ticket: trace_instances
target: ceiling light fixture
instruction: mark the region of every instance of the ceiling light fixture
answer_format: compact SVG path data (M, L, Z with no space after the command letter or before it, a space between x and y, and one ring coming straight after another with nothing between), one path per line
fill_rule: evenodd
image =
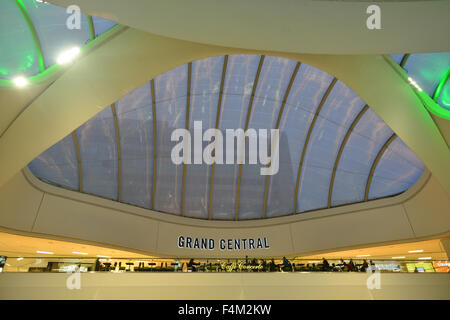
M358 255L355 257L368 257L371 255L369 254L366 254L362 255Z
M417 259L421 260L430 260L433 258L431 257L421 257Z
M79 47L74 47L65 51L64 51L58 56L57 61L58 64L66 64L72 61L78 56L81 51Z
M108 259L112 258L110 256L98 255L97 256L97 257L102 258L110 258Z
M411 253L420 253L424 251L425 250L412 250L407 252Z
M53 252L41 251L36 251L37 253L46 254L55 254Z
M80 252L71 252L74 254L84 255L88 255L88 253Z
M17 257L17 261L19 261L23 260L23 257L19 257L18 259Z
M18 76L13 79L13 82L15 86L21 88L25 87L29 84L28 79L22 76Z
M423 91L421 87L415 82L415 80L410 77L408 77L408 79L409 83L419 91L421 92Z
M392 259L403 259L406 257L404 256L400 256L396 257L392 257Z

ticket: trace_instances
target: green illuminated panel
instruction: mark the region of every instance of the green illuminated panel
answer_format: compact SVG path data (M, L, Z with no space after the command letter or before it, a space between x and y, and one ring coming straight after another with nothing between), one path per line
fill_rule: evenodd
M437 88L433 97L434 100L442 107L450 111L450 79L449 81L450 75L450 69L449 69L441 80Z
M13 0L2 0L0 3L0 10L2 17L0 20L0 79L9 79L17 75L33 75L40 72L40 68L37 54L32 36L26 23L19 9Z
M450 81L447 81L442 90L437 100L437 103L444 108L450 111Z
M57 57L65 50L75 47L81 47L90 40L89 22L85 15L80 14L79 19L79 26L71 23L77 21L75 12L67 13L65 8L43 3L38 3L33 0L19 0L25 7L35 27L37 35L39 39L45 60L45 67L47 68L57 63Z

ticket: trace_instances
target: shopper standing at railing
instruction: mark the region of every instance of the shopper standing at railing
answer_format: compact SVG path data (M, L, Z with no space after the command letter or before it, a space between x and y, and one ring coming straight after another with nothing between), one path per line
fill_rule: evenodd
M351 258L348 265L349 271L355 271L355 265L352 259Z
M325 258L321 258L324 260L322 261L323 267L323 271L329 271L330 267L328 262Z
M366 272L366 271L369 266L368 262L364 259L363 262L361 269L362 272Z

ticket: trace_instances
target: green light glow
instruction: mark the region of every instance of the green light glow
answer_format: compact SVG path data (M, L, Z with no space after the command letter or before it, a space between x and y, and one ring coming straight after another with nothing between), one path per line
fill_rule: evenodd
M441 106L429 96L426 92L422 91L415 90L416 93L422 101L424 105L429 111L437 116L438 116L445 119L450 120L450 110L447 109Z
M440 82L437 87L433 95L433 100L435 100L435 102L440 95L443 88L448 80L450 76L450 69L448 69L446 73L444 75L440 81Z
M56 73L60 71L62 67L59 65L54 65L37 74L28 78L30 84L39 84L46 81L49 78L53 77ZM98 43L102 41L110 35L125 29L127 28L122 26L118 24L113 27L104 33L100 35L92 41L90 41L81 48L81 52L90 50L90 48L95 47ZM8 79L0 79L0 88L15 88L13 81ZM0 74L2 71L9 73L7 69L0 69Z
M28 26L30 32L32 36L35 46L38 57L40 69L41 72L45 71L45 66L43 54L41 46L40 41L33 23L25 6L22 0L14 0L17 6L21 12L24 19Z
M436 101L442 106L445 108L450 109L450 80L449 82L448 80L446 84L440 93Z

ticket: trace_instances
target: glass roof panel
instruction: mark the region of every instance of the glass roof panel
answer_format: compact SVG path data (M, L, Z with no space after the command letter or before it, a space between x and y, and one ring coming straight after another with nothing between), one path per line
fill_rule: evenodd
M421 88L431 96L433 96L434 92L443 76L450 68L450 52L443 52L441 53L411 54L404 67L406 71L417 83Z
M266 150L261 151L267 155L271 155L270 130L275 128L282 101L291 77L296 65L295 61L274 57L265 57L259 78L249 122L249 128L257 130L266 130L267 135L266 144ZM246 160L242 167L242 170L239 200L239 220L261 218L263 215L263 201L264 197L266 176L260 174L260 168L266 166L261 166L261 159L259 158L258 164L249 164L248 152L246 152ZM254 147L261 153L260 145ZM260 142L261 137L260 135L257 142Z
M369 108L361 118L352 132L345 146L337 168L332 197L332 206L363 201L365 192L366 182L372 165L378 152L393 133L391 129Z
M192 151L193 157L203 158L202 150L210 143L202 141L202 136L204 131L211 128L215 128L218 102L224 60L223 56L194 61L192 64L191 89L190 116L189 127L192 140ZM186 165L186 178L185 216L207 219L209 214L209 191L211 170L211 166L205 163L201 159L201 164L194 163ZM194 136L199 137L200 154L196 154ZM194 121L201 121L202 129L194 133Z
M405 55L406 54L391 54L392 58L399 64L400 64L402 60Z
M116 103L117 117L120 138L122 169L122 201L131 204L146 208L151 209L153 170L153 124L152 97L150 83L146 83L123 98Z
M27 76L39 73L39 65L38 58L31 33L19 9L14 1L0 1L0 11L2 14L0 21L0 79L10 79L16 76L21 75Z
M437 103L441 106L448 110L450 110L450 80L447 80L447 81L444 86L439 95L437 98Z
M244 128L246 115L248 110L250 97L260 58L260 56L252 55L234 55L229 57L225 79L223 99L220 117L219 128L225 136L226 129L231 129ZM239 166L235 164L225 164L225 160L223 164L219 164L215 165L212 207L212 219L231 220L235 218L235 212L237 185ZM236 148L233 153L236 160ZM226 158L226 151L223 157Z
M69 29L66 24L69 20L69 26L73 20L70 18L73 14L66 13L66 8L56 6L37 2L33 0L23 0L29 14L33 22L40 41L44 57L46 68L56 64L58 56L64 51L76 46L80 47L89 41L90 37L88 21L85 15L81 14L80 28Z
M97 195L102 197L116 200L118 196L118 168L115 126L111 107L106 108L76 130L80 150L82 169L82 191L88 193Z
M77 158L72 135L68 135L59 142L48 149L32 161L29 165L29 167L32 173L41 179L64 187L69 189L78 190L79 187L78 182L78 169Z
M93 16L92 18L94 26L95 32L95 36L97 37L104 33L116 25L116 23L111 21L107 20L97 17Z
M412 186L420 177L424 169L424 165L417 157L403 142L400 138L396 138L389 146L381 158L375 170L370 189L369 199L374 199L397 194L406 190Z
M279 173L270 177L267 204L267 217L271 217L293 213L297 173L306 135L309 128L315 112L322 98L334 77L310 65L302 64L292 85L280 123Z
M348 129L355 118L365 104L351 89L338 80L326 100L314 126L305 156L300 180L298 204L298 211L301 212L319 208L327 207L328 203L328 192L332 171L339 147ZM320 178L320 181L315 179L317 174Z
M177 214L181 214L181 204L183 169L183 165L174 165L171 159L171 148L177 144L171 141L171 135L174 129L182 128L186 128L187 76L188 65L184 65L178 67L159 76L155 80L156 119L157 123L157 152L155 206L155 210Z

